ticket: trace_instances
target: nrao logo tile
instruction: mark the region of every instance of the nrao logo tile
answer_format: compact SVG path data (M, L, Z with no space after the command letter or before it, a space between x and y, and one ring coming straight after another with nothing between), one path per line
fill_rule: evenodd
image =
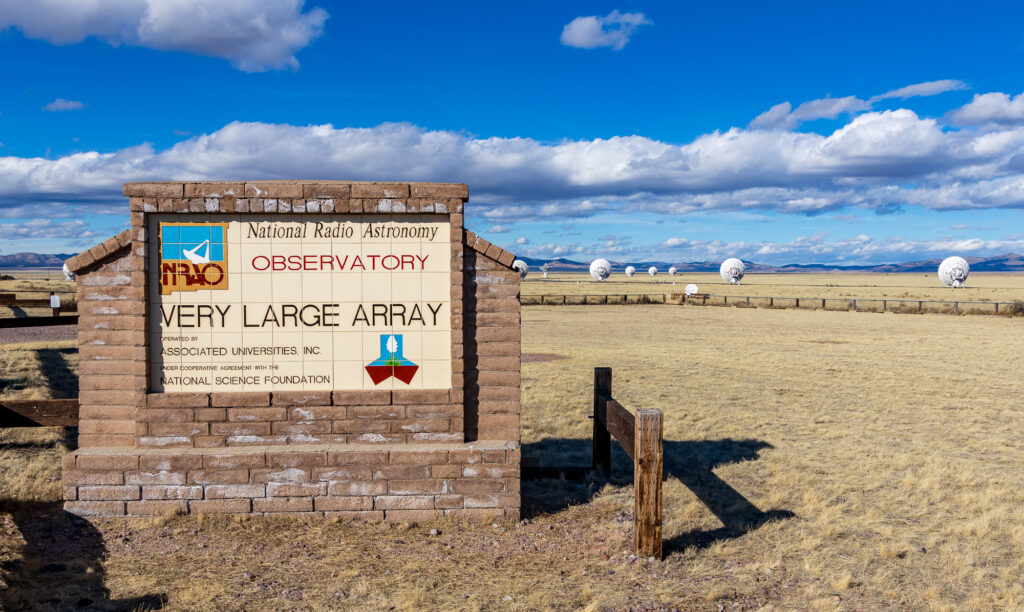
M181 223L161 222L159 226L160 254L159 268L160 272L160 291L162 295L180 292L206 290L228 290L227 249L227 223Z

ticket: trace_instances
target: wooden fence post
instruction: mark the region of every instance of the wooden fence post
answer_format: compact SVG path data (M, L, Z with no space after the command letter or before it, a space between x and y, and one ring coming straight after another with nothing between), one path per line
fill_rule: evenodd
M607 367L597 367L594 371L594 395L592 468L606 478L610 477L611 459L611 438L607 429L606 414L606 399L611 397L612 389L612 369Z
M635 551L638 556L662 558L662 477L663 473L662 412L655 410L639 410L636 415L635 426L635 449L634 470L635 494L634 535Z

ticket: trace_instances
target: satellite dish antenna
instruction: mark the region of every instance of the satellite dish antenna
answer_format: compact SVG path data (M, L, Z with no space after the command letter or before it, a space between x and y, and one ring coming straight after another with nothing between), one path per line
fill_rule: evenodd
M951 256L942 261L938 270L938 278L947 286L953 288L963 288L970 271L970 267L967 261L961 257L957 256Z
M529 267L527 263L521 260L515 260L512 265L512 268L517 271L518 271L521 279L525 279L527 276Z
M636 268L633 266L627 266L624 272L626 276L630 278L634 276L636 272Z
M696 295L699 290L697 285L691 283L687 285L684 289L685 295L689 296Z
M76 275L70 271L66 263L62 266L62 271L67 281L73 281L76 279Z
M206 240L192 249L182 249L182 252L190 262L196 265L200 265L210 263L209 255L210 247L210 240ZM203 255L198 254L199 249L205 246L205 251Z
M542 271L544 280L545 279L547 279L550 268L550 262L547 262L540 266L540 270Z
M720 269L720 274L723 279L731 284L740 284L740 280L745 276L745 266L741 260L736 258L729 258L722 263Z
M653 266L651 266L648 271L648 274L653 277L657 275L658 269L657 271L657 267Z
M671 276L675 276L677 273L677 268L673 266L669 268L668 273Z
M606 259L600 258L593 261L590 266L590 274L595 281L602 281L608 278L611 272L611 267L609 262Z

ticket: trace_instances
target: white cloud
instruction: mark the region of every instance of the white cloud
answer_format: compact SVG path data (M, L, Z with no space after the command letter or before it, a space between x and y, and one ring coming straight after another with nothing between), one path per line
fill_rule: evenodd
M9 240L28 240L61 238L66 239L72 238L76 239L97 237L97 233L89 229L85 222L79 220L64 222L56 222L51 219L33 219L27 221L0 224L0 239Z
M524 245L529 243L529 240L525 237L518 237L514 242L515 245Z
M913 97L930 96L949 91L966 89L967 85L961 81L948 79L915 84L896 89L864 100L851 96L836 98L828 97L804 102L794 109L789 101L777 104L759 115L749 123L748 127L754 129L777 129L790 130L805 122L820 119L835 119L840 115L869 111L876 102L891 98L905 99Z
M575 18L563 28L560 40L563 45L577 48L590 49L601 47L610 47L615 50L621 50L628 42L634 31L640 26L654 24L642 13L622 13L615 10L603 17L595 16L584 16Z
M998 124L1024 124L1024 92L1011 98L1007 93L994 92L983 94L976 94L971 102L950 113L949 117L952 123L967 126L991 123Z
M968 85L959 80L945 79L941 80L920 83L907 86L892 90L882 94L871 97L868 101L870 105L879 100L896 98L901 99L905 99L913 97L920 97L937 95L945 92L968 89Z
M491 228L487 230L487 233L494 234L498 234L505 233L509 232L511 228L507 226L499 225L495 225L491 227Z
M53 101L43 106L42 109L51 112L71 111L83 109L85 106L81 101L69 100L62 98L58 98Z
M247 72L299 67L294 54L309 44L320 35L327 13L318 7L304 12L304 0L31 0L0 0L0 30L13 26L29 38L45 40L54 44L72 44L93 35L115 46L123 44L168 51L180 51L229 60L236 67Z

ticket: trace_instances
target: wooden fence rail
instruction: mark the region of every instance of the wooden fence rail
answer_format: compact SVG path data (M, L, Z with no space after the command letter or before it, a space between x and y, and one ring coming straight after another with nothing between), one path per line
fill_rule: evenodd
M78 399L48 399L46 400L0 400L0 428L17 427L57 426L78 427L79 405Z
M662 412L655 410L639 410L635 416L612 397L612 368L595 368L594 378L593 451L593 469L608 478L611 473L611 437L615 438L634 463L634 548L638 556L662 558L662 516L663 444Z

